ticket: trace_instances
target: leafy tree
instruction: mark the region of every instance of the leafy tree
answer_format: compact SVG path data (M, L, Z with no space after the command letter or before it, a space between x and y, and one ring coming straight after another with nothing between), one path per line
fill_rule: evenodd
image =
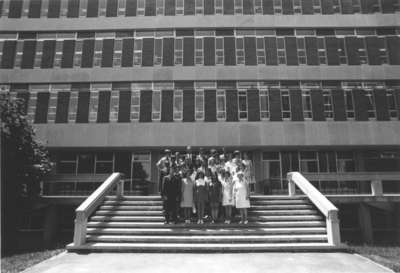
M28 123L26 115L26 102L22 99L11 99L9 92L0 93L1 135L1 175L2 209L2 246L3 252L10 252L15 246L15 239L17 234L18 222L18 217L24 209L31 206L33 201L39 196L40 190L40 182L45 175L50 172L52 166L49 157L46 147L35 139L35 133L31 125Z

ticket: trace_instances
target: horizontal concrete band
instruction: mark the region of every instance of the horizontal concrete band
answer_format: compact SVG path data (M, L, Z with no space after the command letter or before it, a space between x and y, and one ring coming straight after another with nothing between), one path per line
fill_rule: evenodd
M38 137L45 142L48 147L83 147L87 148L108 147L112 148L125 147L139 147L154 148L166 146L173 147L184 147L188 145L204 147L208 146L253 147L261 146L266 147L327 146L400 146L400 123L396 120L386 122L228 122L208 123L204 122L188 123L123 123L101 124L51 124L35 125Z
M258 65L260 66L186 66L164 67L141 67L119 68L91 68L53 69L23 69L1 70L0 75L0 83L42 83L73 82L106 82L129 81L162 81L185 80L398 80L400 77L400 65L390 65L372 66L368 65L356 66L273 66Z
M339 14L331 15L236 15L184 16L165 16L131 17L120 17L76 18L60 18L50 19L46 18L34 19L25 18L17 19L11 19L5 18L0 20L0 31L59 31L94 30L135 29L154 29L177 28L274 28L288 27L293 28L318 27L316 28L331 27L339 28L348 27L373 27L396 26L400 26L400 16L397 14L384 14L378 13L369 15L361 14L357 14L343 15Z

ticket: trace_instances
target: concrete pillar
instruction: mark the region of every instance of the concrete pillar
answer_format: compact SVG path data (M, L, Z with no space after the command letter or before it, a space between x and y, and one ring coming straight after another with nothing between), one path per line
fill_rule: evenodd
M45 247L50 247L52 244L54 240L58 230L58 211L57 206L53 205L51 205L46 209L44 222L44 226L43 239Z
M373 231L371 217L370 209L367 204L361 203L360 203L358 207L359 227L360 225L362 236L363 242L366 243L372 244L374 240L373 239Z

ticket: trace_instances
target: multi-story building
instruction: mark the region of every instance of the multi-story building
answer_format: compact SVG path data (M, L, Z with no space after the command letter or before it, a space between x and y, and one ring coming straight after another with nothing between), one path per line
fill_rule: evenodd
M400 193L400 4L398 0L6 0L0 2L0 88L26 100L26 112L41 139L45 140L56 163L55 175L43 187L44 200L49 204L45 217L40 213L27 215L22 229L43 231L46 239L54 235L54 221L47 220L61 214L58 232L71 228L73 211L80 196L96 188L104 174L120 171L125 174L125 192L135 192L139 189L148 194L158 194L158 172L155 166L165 147L181 152L190 144L196 152L200 147L247 151L254 162L257 183L253 191L257 194L287 194L286 172L293 171L307 173L318 190L329 195L341 195L331 198L340 208L343 238L368 241L400 239L400 206L395 195ZM377 178L381 174L384 196L379 199L362 199L360 194L371 194L369 183Z

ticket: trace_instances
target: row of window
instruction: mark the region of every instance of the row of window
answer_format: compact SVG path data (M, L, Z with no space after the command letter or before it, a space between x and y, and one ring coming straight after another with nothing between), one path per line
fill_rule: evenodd
M0 41L1 55L1 68L6 69L19 68L23 69L42 68L71 68L75 67L88 68L94 67L173 66L193 66L201 65L208 66L223 65L227 66L238 65L289 65L293 66L304 65L380 65L385 64L400 65L400 36L317 36L226 36L204 37L178 37L97 39L93 36L82 36L77 39L57 40L10 40Z
M394 13L400 11L400 5L398 1L390 0L7 0L1 1L0 14L5 17L12 18L19 18L23 17L34 18L46 17L51 18L65 17L70 18L86 17L90 18L104 16L108 17L127 16L153 16L204 15L264 15L281 14L285 15L300 14L350 14L361 13L366 14L379 12L386 13Z
M223 121L278 121L287 120L296 121L311 120L318 121L333 120L337 121L354 120L358 121L377 120L396 120L400 118L400 89L385 88L350 88L346 89L334 88L300 88L296 87L268 88L247 88L233 89L228 87L213 89L209 88L195 89L157 89L131 90L129 86L120 85L112 90L99 89L89 91L85 86L71 90L47 90L11 92L15 96L25 100L25 110L30 120L36 123L85 123L130 122L134 121L145 122L157 121L166 122L181 121L185 122L204 121L208 122Z

